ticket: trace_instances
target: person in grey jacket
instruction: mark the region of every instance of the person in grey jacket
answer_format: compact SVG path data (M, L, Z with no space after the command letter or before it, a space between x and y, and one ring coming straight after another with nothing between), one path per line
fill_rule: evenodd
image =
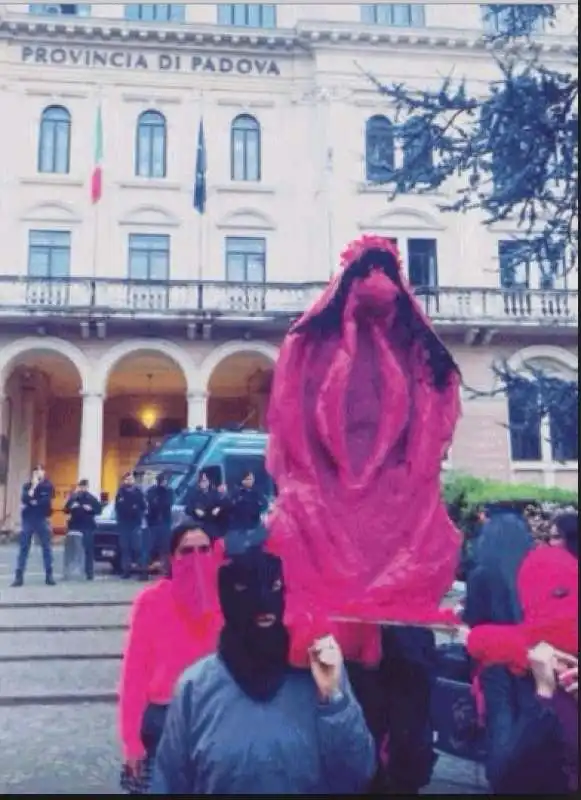
M288 663L289 635L283 623L284 591L281 561L277 557L257 550L245 553L219 568L219 596L225 622L219 641L218 652L196 663L182 675L170 707L156 758L150 793L167 795L226 794L360 794L369 783L376 769L375 747L361 710L352 692L337 643L330 637L317 643L310 649L311 671L291 668Z

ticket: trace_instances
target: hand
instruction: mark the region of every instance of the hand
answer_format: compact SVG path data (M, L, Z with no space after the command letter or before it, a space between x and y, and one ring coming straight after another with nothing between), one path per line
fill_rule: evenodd
M567 693L573 695L578 700L578 665L572 668L564 671L559 676L559 683Z
M130 758L125 761L125 766L130 775L135 778L138 779L141 771L142 763L141 759L135 758Z
M212 515L214 516L218 516L220 512L220 508L218 507L217 507L212 510Z
M557 665L556 652L552 646L542 641L528 652L528 658L531 670L535 679L537 694L541 697L549 698L553 697L557 686L556 671Z
M82 506L83 509L87 511L91 511L92 509L90 505L86 504Z
M195 509L195 513L199 518L203 518L204 517L204 513L203 511L199 509Z
M322 701L327 701L340 687L340 683L343 666L343 657L338 644L332 635L316 641L309 650L309 656L311 672Z
M221 494L226 494L227 490L227 488L225 484L220 484L218 487L217 491Z
M578 696L578 657L559 651L555 651L555 656L557 664L557 677L559 685L569 694L573 695L577 700Z

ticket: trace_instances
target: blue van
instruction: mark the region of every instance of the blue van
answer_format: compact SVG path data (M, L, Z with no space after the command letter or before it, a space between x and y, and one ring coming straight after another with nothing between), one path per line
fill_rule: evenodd
M263 432L251 430L198 429L183 431L167 438L157 447L141 457L134 468L136 472L143 473L146 477L145 490L160 472L164 473L175 495L174 519L183 512L183 505L187 491L196 482L200 471L205 472L214 487L225 484L230 490L239 485L245 473L252 470L256 479L256 488L270 500L275 496L275 486L265 467L265 453L268 435ZM115 571L119 571L119 559L118 532L114 505L112 501L103 510L96 523L94 555L97 562L110 563Z

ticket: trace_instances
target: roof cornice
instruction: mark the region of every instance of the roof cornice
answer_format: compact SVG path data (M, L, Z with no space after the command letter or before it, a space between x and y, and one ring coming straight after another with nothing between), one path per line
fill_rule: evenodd
M479 30L473 29L427 28L400 28L378 25L368 25L339 22L309 20L298 24L296 30L297 37L310 49L325 46L359 46L376 47L380 45L400 46L465 50L487 53L509 49L502 40L493 41ZM575 37L552 34L536 37L530 43L529 47L536 47L543 53L562 55L577 53L578 43ZM514 48L523 48L523 42L519 42Z
M176 23L142 23L130 20L93 17L81 18L46 17L5 11L0 17L0 39L17 40L21 38L63 41L93 45L124 45L168 47L178 45L224 47L246 50L250 48L269 51L273 53L313 51L322 48L354 47L373 50L380 46L430 49L434 48L486 54L498 50L506 49L504 44L493 42L476 29L420 28L397 28L386 26L315 20L299 22L294 29L250 29L206 24ZM538 48L544 54L555 57L577 54L578 44L575 37L552 34L536 37L530 46Z
M251 48L275 52L299 50L304 51L304 46L299 40L295 31L287 29L262 30L202 24L193 25L184 23L175 24L163 23L154 25L121 19L91 18L70 18L33 16L26 14L9 14L0 19L0 38L18 40L23 38L49 40L59 42L67 41L95 46L101 45L148 46L176 46L186 45L198 47L203 46L238 48L247 50Z

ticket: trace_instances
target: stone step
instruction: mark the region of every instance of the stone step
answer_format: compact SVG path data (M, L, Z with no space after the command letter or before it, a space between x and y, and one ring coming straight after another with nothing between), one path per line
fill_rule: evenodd
M130 603L143 588L143 584L137 581L123 581L113 578L101 578L89 583L59 583L54 587L48 587L42 582L26 584L21 588L0 587L0 607L8 607L32 605L42 606L53 603L73 605L79 603L97 605L102 603L121 602Z
M84 656L109 654L114 657L122 653L125 637L125 631L121 630L97 630L99 631L39 632L25 631L6 633L0 633L0 662L4 654L12 659L17 656L21 657L23 661L30 657L38 659L41 655L49 658L60 655L67 656L77 655Z
M107 607L90 606L80 607L53 607L49 606L41 607L16 607L12 608L0 607L0 632L8 632L13 630L66 629L99 628L126 627L130 610L128 605Z
M36 699L76 697L82 700L88 695L96 697L102 695L115 698L119 679L121 663L117 658L108 660L84 661L18 662L0 663L0 704L7 704L12 699L15 705L20 698Z

